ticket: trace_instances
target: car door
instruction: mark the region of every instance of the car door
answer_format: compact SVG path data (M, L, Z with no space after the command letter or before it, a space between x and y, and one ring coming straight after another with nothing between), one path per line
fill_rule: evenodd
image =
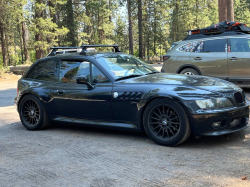
M202 75L216 77L224 79L228 79L228 75L227 54L227 40L225 39L210 39L212 40L198 41L199 45L197 46L197 50L193 51L190 56L191 60L193 64L194 65L199 68L202 74Z
M230 44L229 45L228 60L229 76L229 80L234 81L246 81L250 79L250 38L230 38L229 40Z
M80 61L61 61L60 63L59 82L55 85L54 96L58 112L58 116L69 118L79 119L100 120L112 120L111 98L112 86L112 82L93 64L87 61L82 62ZM86 84L77 84L77 77L85 77L95 87L90 90Z

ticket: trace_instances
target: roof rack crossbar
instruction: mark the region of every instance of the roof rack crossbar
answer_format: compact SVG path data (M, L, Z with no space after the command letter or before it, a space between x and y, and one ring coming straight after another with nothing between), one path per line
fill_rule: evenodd
M115 50L115 52L121 52L120 48L119 50L119 45L81 45L82 51L81 50L80 54L86 55L87 49L87 48L98 47L113 47Z
M59 49L81 49L81 47L53 47L49 48L52 49L51 53L47 56L55 56L56 55L56 51Z
M85 55L86 55L87 52L87 48L98 47L113 47L115 50L115 52L121 52L120 48L119 50L119 45L82 45L79 47L53 47L49 48L52 49L51 53L47 56L54 56L56 55L56 51L59 49L82 49L82 52L81 50L80 54Z

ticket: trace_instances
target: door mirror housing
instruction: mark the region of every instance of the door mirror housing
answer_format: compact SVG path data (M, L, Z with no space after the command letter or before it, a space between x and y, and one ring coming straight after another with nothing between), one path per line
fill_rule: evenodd
M88 87L88 89L94 89L95 87L88 81L86 77L77 77L77 84L86 84Z

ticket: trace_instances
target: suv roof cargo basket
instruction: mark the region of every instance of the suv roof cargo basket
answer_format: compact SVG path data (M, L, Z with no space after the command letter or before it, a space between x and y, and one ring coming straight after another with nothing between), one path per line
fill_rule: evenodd
M51 53L47 56L54 56L56 55L56 51L59 49L82 49L82 52L81 50L80 54L85 55L86 55L87 52L87 48L100 47L113 47L115 50L115 52L121 52L119 48L119 45L82 45L79 47L53 47L49 48L52 49Z
M182 40L188 40L193 39L204 38L214 36L226 36L240 34L250 33L250 28L245 25L247 24L236 22L224 21L208 27L199 29L191 30L188 31L188 36L184 39Z

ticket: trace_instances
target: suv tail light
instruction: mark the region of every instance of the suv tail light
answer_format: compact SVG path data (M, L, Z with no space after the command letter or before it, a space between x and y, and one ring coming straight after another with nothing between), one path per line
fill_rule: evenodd
M170 57L171 56L163 56L163 61L168 60Z

